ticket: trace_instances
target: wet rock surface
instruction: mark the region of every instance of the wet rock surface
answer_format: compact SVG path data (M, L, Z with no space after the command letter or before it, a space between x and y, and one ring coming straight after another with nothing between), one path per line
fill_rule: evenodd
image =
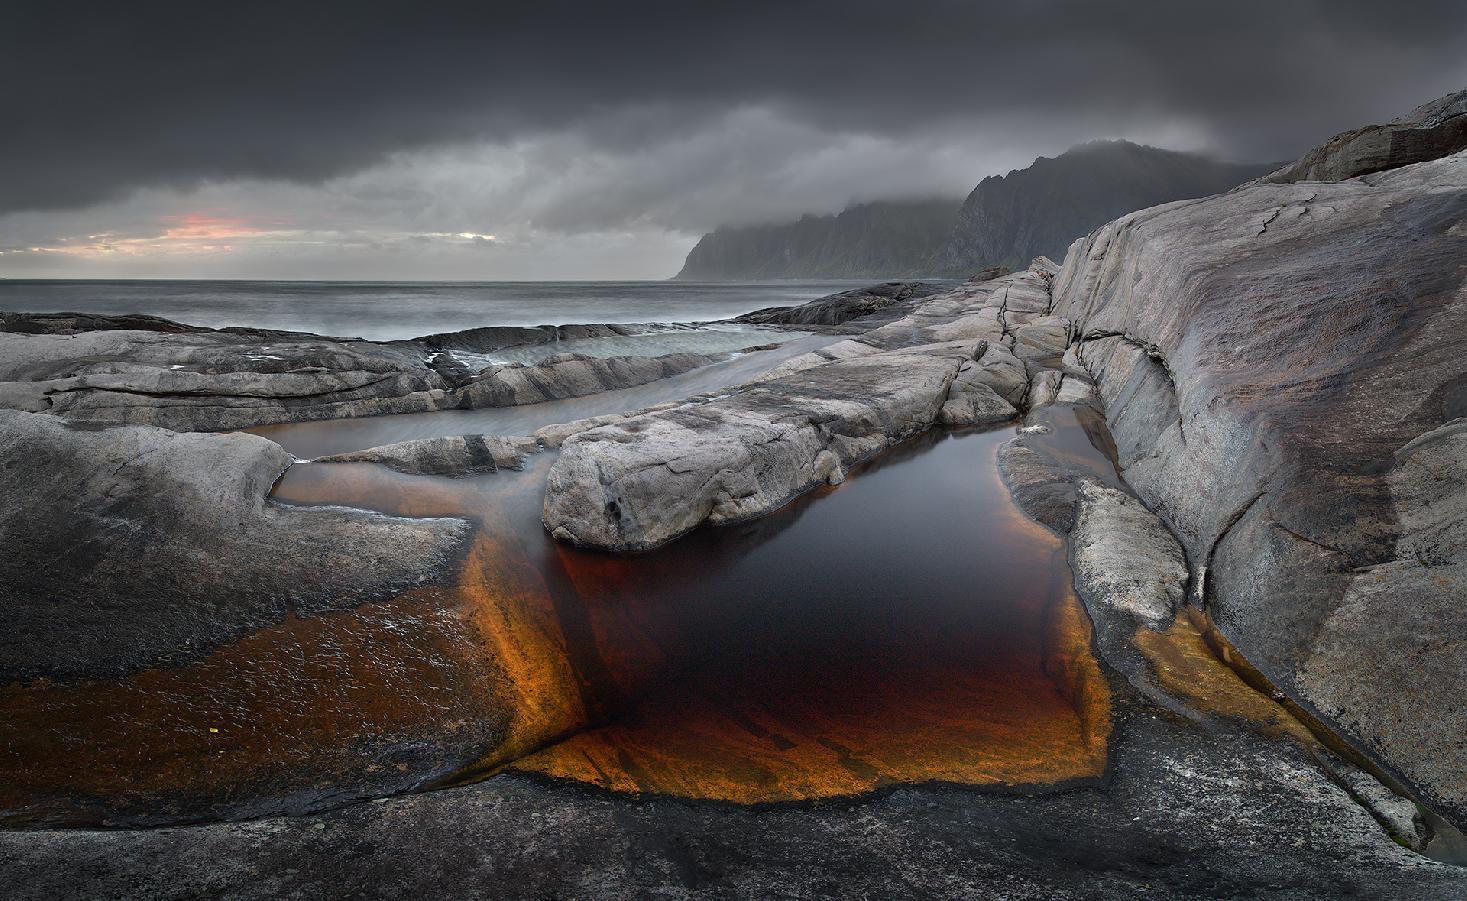
M316 459L321 463L376 463L402 473L430 475L461 476L507 469L518 470L524 468L525 456L540 451L540 442L536 439L478 435L465 435L416 440L375 447L367 450L333 455Z
M475 408L525 405L631 387L674 376L717 361L719 357L690 353L675 353L652 357L640 356L620 356L601 358L569 353L555 355L529 366L514 364L487 367L454 394L459 406Z
M460 520L394 518L350 510L292 508L266 500L266 493L292 460L276 444L250 435L185 435L144 426L88 431L46 415L0 410L0 471L4 471L6 502L0 506L0 595L7 599L7 627L0 635L0 680L114 676L153 666L176 665L291 614L305 616L390 597L413 587L440 581L452 572L468 529Z
M1074 244L1054 285L1055 313L1072 321L1073 354L1097 381L1126 480L1182 541L1208 610L1226 637L1278 687L1337 727L1458 821L1467 816L1467 723L1457 702L1465 682L1460 664L1462 532L1457 520L1464 485L1455 465L1457 420L1467 411L1467 154L1457 154L1342 182L1258 183L1213 198L1169 204L1123 217ZM1444 117L1461 97L1441 101Z
M520 897L568 896L595 898L695 894L713 897L823 896L852 893L894 898L1001 896L1010 898L1257 897L1467 897L1459 869L1422 859L1388 839L1371 816L1322 773L1303 750L1226 725L1206 728L1179 717L1133 707L1116 734L1108 783L1028 796L996 796L959 789L912 788L854 802L757 808L624 796L514 776L312 816L139 832L0 833L0 860L17 898L81 897L115 893L149 897L379 897L476 891ZM495 842L463 840L490 834Z

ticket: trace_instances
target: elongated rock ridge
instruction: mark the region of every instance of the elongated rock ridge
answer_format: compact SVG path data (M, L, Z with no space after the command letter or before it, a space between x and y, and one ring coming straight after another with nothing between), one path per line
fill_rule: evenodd
M1155 207L1120 218L1074 244L1054 285L1055 313L1071 321L1072 355L1097 380L1125 478L1184 542L1193 572L1193 590L1227 638L1276 685L1357 742L1459 822L1467 820L1467 723L1459 700L1467 686L1462 636L1467 636L1467 471L1462 470L1461 418L1467 414L1467 153L1441 136L1457 126L1463 93L1429 104L1435 126L1415 113L1394 124L1342 135L1302 159L1288 179L1265 180L1216 197ZM1340 181L1292 181L1364 172L1374 174ZM1360 141L1390 150L1366 159ZM1451 154L1422 160L1430 146Z

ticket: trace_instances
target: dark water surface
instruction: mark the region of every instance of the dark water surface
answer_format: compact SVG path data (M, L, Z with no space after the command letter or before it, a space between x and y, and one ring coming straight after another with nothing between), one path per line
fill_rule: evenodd
M634 282L466 282L420 283L149 280L38 280L0 279L0 310L30 312L144 313L199 326L250 326L389 341L489 325L536 326L541 324L683 322L723 319L764 307L795 305L853 287L869 284L874 280L741 283Z
M1108 691L1090 651L1090 625L1073 594L1060 539L1020 514L997 478L994 453L1015 431L930 433L900 445L838 486L813 493L758 521L696 532L654 553L614 557L554 543L539 524L545 476L555 457L537 454L527 471L458 479L401 475L367 464L297 464L273 493L282 502L343 504L397 514L464 516L479 526L455 582L351 610L288 620L179 668L147 671L113 682L0 686L0 714L23 740L0 747L0 816L11 822L147 823L301 810L416 788L506 767L611 789L743 802L786 801L858 794L886 785L937 781L982 786L1049 784L1101 776L1109 726ZM1110 465L1072 414L1055 412L1055 437L1102 469Z

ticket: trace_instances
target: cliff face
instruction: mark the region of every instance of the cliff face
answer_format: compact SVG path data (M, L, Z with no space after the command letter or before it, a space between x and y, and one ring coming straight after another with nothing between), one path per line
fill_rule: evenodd
M1128 212L1171 201L1214 195L1270 172L1272 165L1219 162L1200 155L1165 150L1118 141L1081 144L1052 159L1040 157L1028 168L984 179L965 200L951 234L924 268L932 275L964 276L984 266L1004 265L1019 269L1037 255L1061 260L1070 242L1102 224Z
M880 201L852 206L837 215L806 216L792 223L719 229L704 236L690 252L677 280L744 280L798 278L879 278L922 275L933 248L939 246L953 228L960 204L957 199L926 199L922 200Z

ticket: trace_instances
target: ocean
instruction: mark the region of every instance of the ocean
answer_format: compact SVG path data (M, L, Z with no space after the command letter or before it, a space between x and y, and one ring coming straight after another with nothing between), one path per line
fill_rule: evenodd
M396 282L137 280L0 280L0 310L22 312L142 313L203 327L250 326L377 340L393 340L490 325L555 325L577 323L693 322L722 319L764 307L793 305L875 281L790 281L757 283L615 282Z

